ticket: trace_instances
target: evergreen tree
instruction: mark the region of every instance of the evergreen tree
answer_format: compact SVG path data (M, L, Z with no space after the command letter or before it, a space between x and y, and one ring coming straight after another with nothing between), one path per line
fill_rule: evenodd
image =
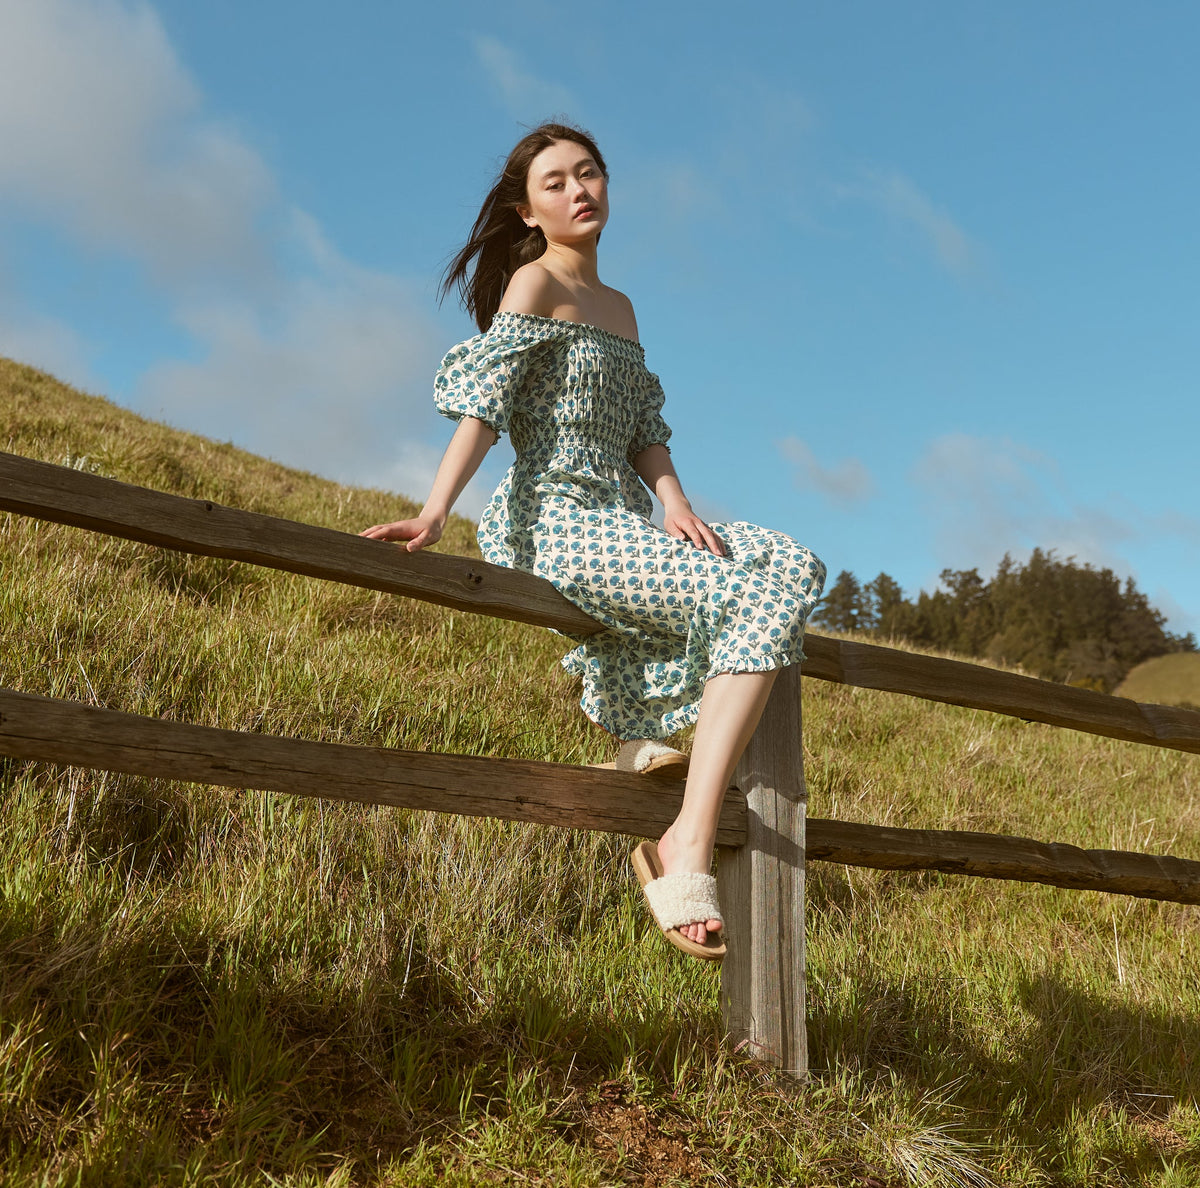
M988 587L976 569L957 571L945 569L939 577L949 593L951 622L948 637L938 642L939 646L968 655L982 655L987 644L996 631Z
M1165 629L1165 618L1128 577L1123 584L1111 570L1059 559L1053 552L1034 549L1024 566L1005 555L991 580L986 582L976 569L942 571L940 590L919 593L914 603L905 599L899 585L884 572L864 586L850 571L842 571L813 616L815 623L836 631L865 631L935 649L1017 665L1042 677L1111 692L1131 668L1152 656L1198 648L1193 635L1175 636Z
M832 588L828 590L812 615L812 621L828 630L839 631L852 631L861 629L865 609L864 594L861 584L852 572L843 569L839 574Z
M866 585L864 591L871 610L871 629L879 636L889 638L901 636L905 631L908 607L899 584L888 573L880 572L874 580Z

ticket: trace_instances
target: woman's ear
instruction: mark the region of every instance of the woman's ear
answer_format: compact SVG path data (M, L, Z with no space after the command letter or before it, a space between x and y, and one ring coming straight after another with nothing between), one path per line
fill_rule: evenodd
M517 214L526 224L529 228L537 228L536 220L533 219L531 207L527 204L518 204L515 208Z

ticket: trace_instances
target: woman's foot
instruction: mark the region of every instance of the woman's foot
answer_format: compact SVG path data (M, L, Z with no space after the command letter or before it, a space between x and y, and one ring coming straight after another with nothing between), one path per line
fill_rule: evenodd
M689 842L676 837L676 826L672 825L657 843L658 855L665 875L687 872L711 873L713 843L696 840ZM718 933L724 923L718 916L678 927L678 931L690 940L701 945L707 943L710 933Z
M667 873L664 869L656 844L647 840L636 847L631 859L649 907L664 936L672 945L697 958L720 961L726 955L726 946L719 932L706 926L710 923L720 926L715 880L710 874L693 871ZM696 941L697 929L703 930L705 941Z

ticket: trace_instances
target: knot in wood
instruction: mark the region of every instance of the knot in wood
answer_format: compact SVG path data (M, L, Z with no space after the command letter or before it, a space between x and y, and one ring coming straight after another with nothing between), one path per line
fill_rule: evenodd
M471 569L466 572L465 579L468 583L479 586L483 581L483 575Z

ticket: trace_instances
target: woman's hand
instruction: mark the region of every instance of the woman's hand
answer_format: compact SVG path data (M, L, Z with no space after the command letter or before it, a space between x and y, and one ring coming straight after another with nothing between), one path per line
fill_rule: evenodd
M372 526L359 534L376 540L406 542L406 551L414 552L441 539L446 520L456 500L488 451L497 439L497 433L490 425L474 417L465 416L461 420L442 458L430 494L416 518Z
M725 556L725 551L721 539L704 521L693 512L689 503L664 508L664 531L677 539L689 540L694 546L703 547L717 556Z
M361 532L361 536L383 541L397 541L406 542L406 550L410 552L416 551L439 540L444 528L444 518L423 513L416 518L380 525L376 525Z
M726 556L723 542L704 521L694 513L678 479L668 448L663 444L653 444L640 452L632 461L635 471L658 497L664 508L664 530L675 539L686 540L719 556Z

